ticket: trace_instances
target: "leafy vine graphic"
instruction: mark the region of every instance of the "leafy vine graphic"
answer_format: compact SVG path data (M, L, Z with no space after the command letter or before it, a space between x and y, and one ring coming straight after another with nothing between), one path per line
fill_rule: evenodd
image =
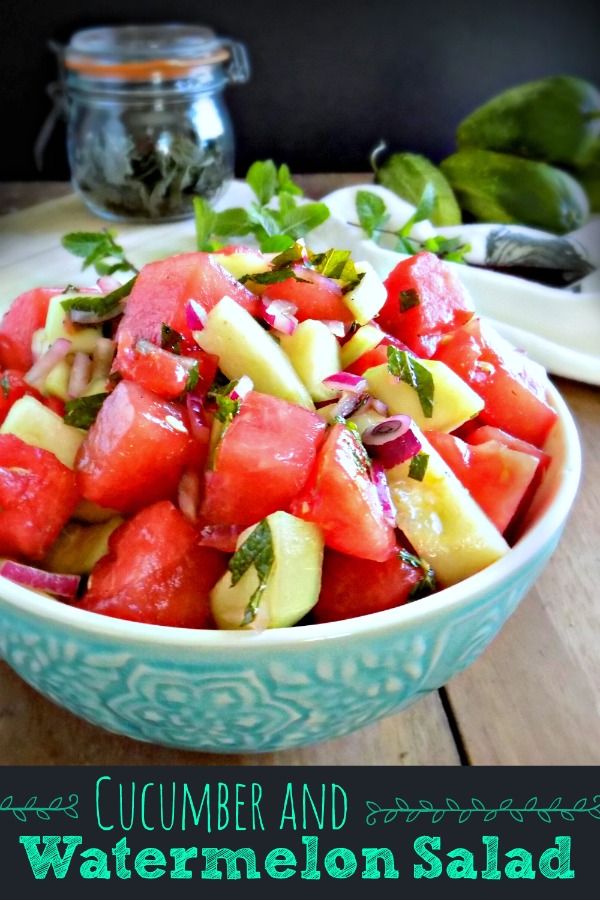
M68 803L64 801L62 797L57 797L46 806L38 804L38 800L37 796L32 796L22 805L15 805L13 795L5 797L0 803L0 812L10 812L18 819L23 822L27 821L28 814L35 814L39 819L48 820L51 814L61 812L73 819L78 818L78 813L75 807L79 801L78 794L69 794Z
M367 801L366 804L370 811L366 819L367 825L373 825L380 816L385 824L391 823L400 815L406 817L406 823L414 822L421 815L430 815L433 825L441 820L447 815L458 815L458 823L464 823L474 815L482 815L485 822L493 821L499 814L508 814L517 822L524 822L526 815L536 815L544 822L551 823L553 815L560 816L563 820L574 821L575 815L585 813L600 821L600 795L595 795L590 802L584 797L571 806L563 804L563 797L557 797L548 806L540 805L537 797L532 797L522 806L515 805L513 799L504 799L498 807L488 807L480 800L476 798L471 799L470 805L463 806L453 799L445 798L445 805L437 806L427 800L420 800L418 806L412 807L404 798L396 797L394 806L385 808L372 801Z

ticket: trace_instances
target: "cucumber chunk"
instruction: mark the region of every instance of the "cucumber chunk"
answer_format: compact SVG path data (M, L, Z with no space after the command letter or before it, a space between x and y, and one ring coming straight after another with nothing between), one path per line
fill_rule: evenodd
M324 543L320 527L279 510L262 520L268 524L267 539L270 531L270 552L272 556L272 564L261 591L254 620L243 625L249 602L260 586L261 582L255 565L250 565L236 583L232 584L232 571L227 571L211 591L210 598L212 613L218 628L226 629L273 628L292 626L305 616L317 602L320 590ZM239 537L237 544L238 551L261 524L246 529Z
M411 460L386 471L393 501L397 511L396 522L418 554L430 563L441 586L449 586L475 574L503 556L509 551L509 546L498 530L421 432L413 425L413 430L421 443L421 452L429 457L422 480L409 476Z
M47 450L52 453L69 468L74 468L76 454L85 436L85 431L66 424L61 417L30 395L25 395L14 403L0 429L0 433L14 434L26 443Z
M193 332L194 339L202 349L219 357L219 367L229 380L239 379L243 374L250 377L257 391L269 394L306 408L315 409L309 393L295 371L291 362L278 344L243 307L226 295L209 312L203 330Z

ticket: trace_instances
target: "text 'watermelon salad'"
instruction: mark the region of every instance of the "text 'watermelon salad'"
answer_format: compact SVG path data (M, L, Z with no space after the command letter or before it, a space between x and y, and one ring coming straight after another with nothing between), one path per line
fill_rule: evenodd
M453 267L426 250L401 261L383 282L371 266L338 249L316 254L299 241L276 256L238 245L215 251L186 253L149 263L123 280L114 271L99 278L94 288L38 287L15 298L0 325L0 575L87 611L137 622L197 629L262 629L341 620L419 601L480 571L507 554L551 460L544 447L558 416L547 398L547 373L481 319Z

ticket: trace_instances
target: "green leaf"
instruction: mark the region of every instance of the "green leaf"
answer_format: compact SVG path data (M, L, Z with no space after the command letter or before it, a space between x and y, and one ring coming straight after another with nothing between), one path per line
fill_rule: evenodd
M196 386L200 378L199 367L198 363L196 360L193 365L190 369L184 390L186 393L192 391Z
M240 282L244 284L249 280L258 284L265 285L279 283L286 280L293 279L300 282L306 282L308 281L300 276L291 269L268 270L270 271L241 276Z
M411 386L416 390L423 413L426 418L431 418L433 414L434 388L434 381L430 371L423 366L418 360L407 351L403 351L389 344L387 349L388 363L388 371L405 383Z
M364 273L359 273L351 256L351 251L335 249L331 249L323 253L315 254L308 251L309 259L313 268L319 273L327 277L335 279L341 283L343 293L348 292L358 285L364 276Z
M206 251L212 249L211 243L211 239L215 229L217 215L208 200L203 197L195 196L193 199L196 239L196 246L199 251Z
M259 585L249 599L243 620L242 625L250 624L256 616L262 593L266 586L274 561L274 554L271 530L267 519L265 517L255 528L229 561L228 569L232 577L231 582L233 587L251 566L255 568L259 581Z
M229 424L234 417L238 414L241 404L241 399L231 399L230 393L237 384L239 380L234 380L223 385L212 386L207 394L207 399L212 400L216 406L215 418L225 425Z
M272 269L288 268L295 264L304 265L304 258L305 250L299 243L293 242L274 258L271 261Z
M179 356L181 352L181 342L183 339L183 335L167 324L163 322L161 325L161 348L169 351Z
M418 481L422 481L425 475L427 468L429 459L429 455L421 451L412 458L409 467L408 476L414 480Z
M409 600L413 601L425 597L435 592L437 587L434 570L430 564L422 558L415 555L404 549L399 551L399 558L415 568L420 568L423 573L422 577L412 589L409 594ZM456 801L446 800L449 806ZM453 808L458 809L457 803Z
M10 382L8 377L6 373L5 373L0 381L0 384L3 396L6 399L8 399L10 392Z
M279 235L268 236L263 239L260 246L261 251L265 253L280 253L293 246L294 242L293 238L289 235L277 234Z
M252 226L248 213L244 208L238 207L232 207L216 214L215 222L213 227L214 233L220 236L242 236L251 232Z
M278 186L278 176L277 169L274 162L271 159L263 161L256 161L250 167L246 175L246 181L257 197L260 204L265 205L275 196Z
M89 429L96 419L102 405L109 392L103 392L74 399L66 402L65 406L64 421L67 424L85 430Z
M63 236L61 243L66 250L76 256L83 258L82 269L93 266L99 274L112 274L117 271L130 271L137 272L136 267L125 257L123 248L115 242L116 232L111 230L105 230L98 232L72 232Z
M320 225L329 218L330 212L325 203L315 202L292 207L286 209L285 214L282 213L281 222L281 230L295 239L301 238Z
M380 196L372 192L363 190L358 191L356 197L356 209L360 225L369 238L374 238L378 232L382 229L389 220L389 216L385 202Z
M400 311L403 312L422 303L418 292L414 289L408 289L400 291Z
M249 205L248 214L250 225L259 227L257 232L256 227L252 227L252 231L260 238L262 232L266 236L272 236L282 232L281 223L277 212L260 206L256 202Z
M436 196L435 192L435 188L432 182L427 182L421 195L419 202L415 211L405 224L397 231L398 236L405 239L409 236L413 226L419 222L429 218L434 209Z
M290 170L286 164L281 164L277 173L277 191L279 194L286 193L298 196L303 196L303 189L292 180Z
M89 312L99 317L105 317L112 313L115 316L120 314L123 310L122 301L130 294L137 277L137 275L113 291L105 295L91 295L79 294L61 301L61 306L68 312L75 310L85 312Z

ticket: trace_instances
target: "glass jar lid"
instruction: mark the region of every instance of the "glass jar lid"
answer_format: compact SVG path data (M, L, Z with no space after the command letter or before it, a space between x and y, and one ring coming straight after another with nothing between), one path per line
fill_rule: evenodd
M168 23L161 24L125 25L88 28L75 32L61 54L65 69L96 79L151 80L179 78L194 74L198 69L223 65L229 82L246 82L250 72L245 48L242 44L217 36L213 30L204 26Z

